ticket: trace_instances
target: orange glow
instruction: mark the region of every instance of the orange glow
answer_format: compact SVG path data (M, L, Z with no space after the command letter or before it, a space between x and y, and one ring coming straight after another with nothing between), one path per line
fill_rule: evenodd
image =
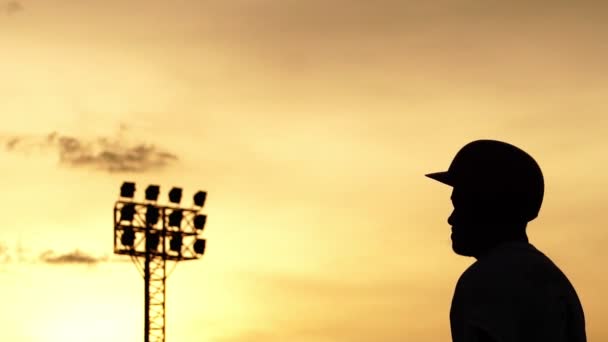
M423 174L446 168L459 147L476 138L506 140L527 150L539 161L548 183L540 218L529 226L530 241L556 261L575 285L587 312L589 340L608 340L600 322L608 313L608 302L602 294L608 277L597 266L608 260L603 216L608 192L608 114L605 64L606 4L578 5L468 2L380 1L372 2L259 0L144 2L58 0L51 2L22 2L23 9L9 15L0 10L0 95L3 228L0 237L0 279L3 284L1 321L12 322L1 332L6 341L135 341L143 334L143 280L129 263L103 261L96 266L43 264L38 256L48 249L60 253L78 249L100 256L112 253L112 207L124 179L146 184L161 184L161 200L173 185L185 188L184 201L198 189L208 190L207 254L200 261L179 265L167 283L167 339L186 342L215 339L219 342L450 340L448 311L456 279L473 260L454 256L449 245L450 190L427 180ZM109 173L88 164L62 163L60 149L43 141L53 131L93 145L102 138L135 146L150 146L176 154L177 161L143 172ZM19 148L8 148L14 137L20 138Z

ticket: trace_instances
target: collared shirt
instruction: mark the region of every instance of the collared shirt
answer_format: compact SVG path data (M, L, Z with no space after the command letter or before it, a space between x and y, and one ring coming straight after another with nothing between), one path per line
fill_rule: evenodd
M510 242L499 245L468 268L459 279L453 297L450 313L451 330L453 342L473 342L478 330L483 331L497 342L586 342L585 321L583 310L576 291L564 273L545 255L528 242Z

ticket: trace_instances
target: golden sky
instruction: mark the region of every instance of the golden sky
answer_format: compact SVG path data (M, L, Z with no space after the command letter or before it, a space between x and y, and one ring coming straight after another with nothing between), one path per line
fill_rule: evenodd
M164 191L175 185L184 187L186 198L199 189L208 190L208 253L199 261L180 264L168 280L167 337L170 341L255 342L293 342L450 341L448 310L456 279L473 260L452 254L449 238L450 189L423 177L426 172L445 170L460 147L473 139L490 138L511 142L532 154L543 168L547 191L540 217L528 226L531 242L552 258L572 280L586 309L589 340L608 340L608 328L601 323L608 313L607 278L602 266L608 259L604 218L608 194L608 66L608 6L598 1L434 1L224 0L124 1L24 0L0 2L0 138L4 185L2 199L4 228L0 232L0 263L2 340L21 342L90 341L135 341L143 335L143 281L132 264L112 258L112 208L123 180L134 180L142 190L148 183L159 183ZM39 255L50 250L59 255L80 251L100 259L97 263L57 265L46 262ZM142 159L125 170L107 171L118 162L98 155L104 149L137 153Z

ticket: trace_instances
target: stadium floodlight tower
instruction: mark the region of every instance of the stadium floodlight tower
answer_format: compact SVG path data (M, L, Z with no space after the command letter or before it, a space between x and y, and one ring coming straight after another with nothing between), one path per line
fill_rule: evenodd
M199 259L205 252L206 240L200 237L206 222L206 215L200 214L206 199L206 192L200 191L195 194L193 200L194 204L190 207L180 207L182 188L173 188L169 193L169 204L161 205L157 203L160 190L159 185L150 185L146 188L144 201L139 202L134 200L135 188L135 182L124 182L120 190L120 197L114 205L114 254L129 255L145 280L145 337L144 342L165 342L165 301L166 297L165 284L167 276L167 263L173 262L173 268L180 261Z

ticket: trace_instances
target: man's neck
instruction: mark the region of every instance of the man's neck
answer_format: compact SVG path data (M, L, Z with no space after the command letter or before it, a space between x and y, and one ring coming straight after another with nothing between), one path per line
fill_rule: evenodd
M529 243L529 240L525 231L515 234L511 234L507 235L495 240L489 244L484 248L474 255L473 256L478 260L482 258L498 247L510 243Z

